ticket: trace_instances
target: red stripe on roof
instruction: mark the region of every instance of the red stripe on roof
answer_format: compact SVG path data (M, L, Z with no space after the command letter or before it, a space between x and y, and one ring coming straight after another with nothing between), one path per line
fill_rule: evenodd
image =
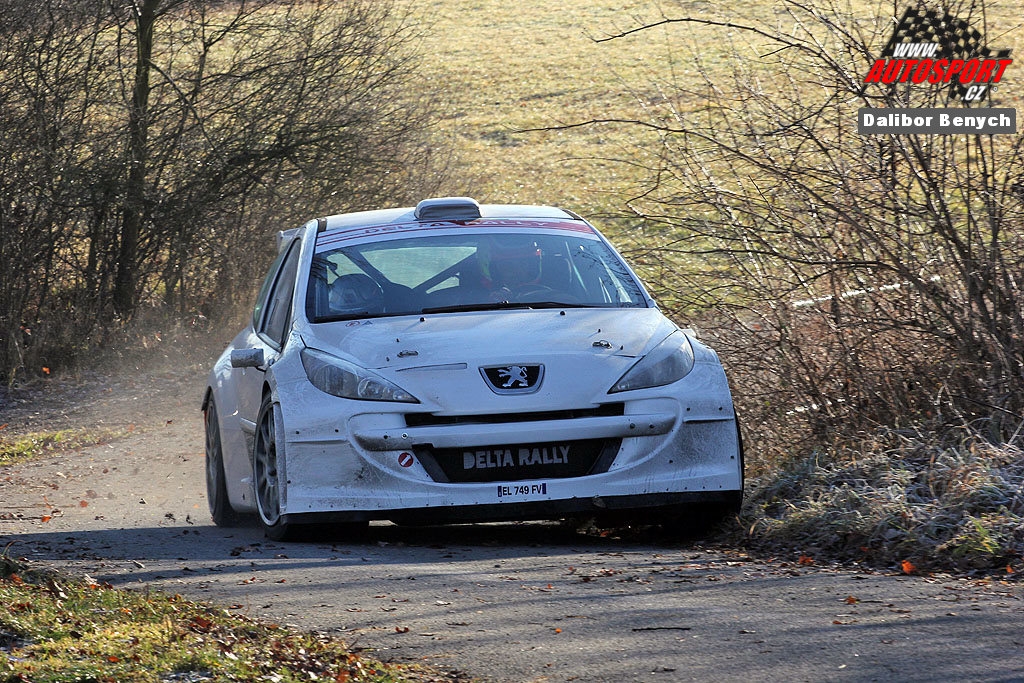
M345 229L328 230L318 236L317 245L320 246L356 240L376 235L393 235L409 233L419 233L458 229L493 228L536 228L567 231L593 235L594 231L588 224L578 221L556 221L540 219L481 219L465 223L445 221L425 223L421 222L414 222L368 226L362 226Z

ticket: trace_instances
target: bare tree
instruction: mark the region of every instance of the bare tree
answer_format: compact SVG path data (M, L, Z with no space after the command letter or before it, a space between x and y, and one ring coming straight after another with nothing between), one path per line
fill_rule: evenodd
M22 364L30 328L36 354L47 348L51 364L95 343L108 323L130 319L143 301L185 313L215 299L228 304L248 292L261 267L266 234L317 214L403 201L438 181L429 139L430 100L415 81L415 27L405 12L389 1L261 0L210 2L199 0L146 0L126 4L89 0L45 0L25 8L11 0L0 0L0 14L18 18L0 28L0 163L7 172L0 181L0 327L2 369Z
M859 107L961 107L947 87L865 83L865 77L893 31L895 17L866 18L839 3L784 2L786 29L690 17L665 17L659 24L716 26L734 35L728 69L707 67L695 49L696 78L674 84L650 119L626 122L658 132L660 147L647 184L628 204L641 221L632 255L665 277L661 284L681 315L697 315L730 362L745 416L784 449L801 423L819 436L827 431L933 420L976 421L994 438L1018 437L1024 417L1024 240L1022 135L858 135L856 126ZM984 27L983 4L968 2L946 9L972 26ZM983 104L1000 107L1011 93L1001 90Z

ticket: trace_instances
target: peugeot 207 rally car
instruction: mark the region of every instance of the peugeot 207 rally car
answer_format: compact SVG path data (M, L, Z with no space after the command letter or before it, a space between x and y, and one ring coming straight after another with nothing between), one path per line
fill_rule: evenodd
M622 258L593 226L574 213L545 206L481 205L469 198L424 199L417 207L334 215L279 234L279 252L260 290L250 321L214 364L204 399L208 504L215 524L229 525L246 513L255 513L269 536L280 541L305 524L357 525L384 518L403 523L491 521L627 514L647 523L673 525L704 505L726 511L739 505L743 481L741 445L726 376L716 354L666 318Z

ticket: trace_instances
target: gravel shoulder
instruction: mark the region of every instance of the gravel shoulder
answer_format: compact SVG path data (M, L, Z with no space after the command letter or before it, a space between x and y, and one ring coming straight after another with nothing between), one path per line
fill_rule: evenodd
M112 379L93 378L0 410L0 423L11 429L53 428L61 420L73 426L119 428L127 435L109 443L0 468L0 546L9 554L136 590L159 589L217 603L234 612L337 635L381 659L421 663L490 681L871 680L1024 680L1024 591L1019 583L940 576L910 576L801 564L793 557L751 558L742 548L581 535L549 523L413 528L374 524L365 538L289 544L270 543L256 526L221 530L210 523L204 492L200 364Z

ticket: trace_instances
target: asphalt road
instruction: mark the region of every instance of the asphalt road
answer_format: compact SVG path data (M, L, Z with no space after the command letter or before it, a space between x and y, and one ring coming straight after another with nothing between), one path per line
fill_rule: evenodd
M659 681L720 680L769 681L1024 681L1024 585L944 576L920 577L799 564L796 549L791 556L754 560L741 549L663 542L653 538L619 539L577 534L553 524L490 525L420 528L374 525L365 539L286 544L270 542L257 527L223 530L210 525L204 497L201 419L194 395L169 395L160 410L139 410L141 423L125 440L56 457L0 469L0 545L10 555L62 567L122 587L159 589L217 603L236 613L331 633L385 661L415 661L487 681Z

